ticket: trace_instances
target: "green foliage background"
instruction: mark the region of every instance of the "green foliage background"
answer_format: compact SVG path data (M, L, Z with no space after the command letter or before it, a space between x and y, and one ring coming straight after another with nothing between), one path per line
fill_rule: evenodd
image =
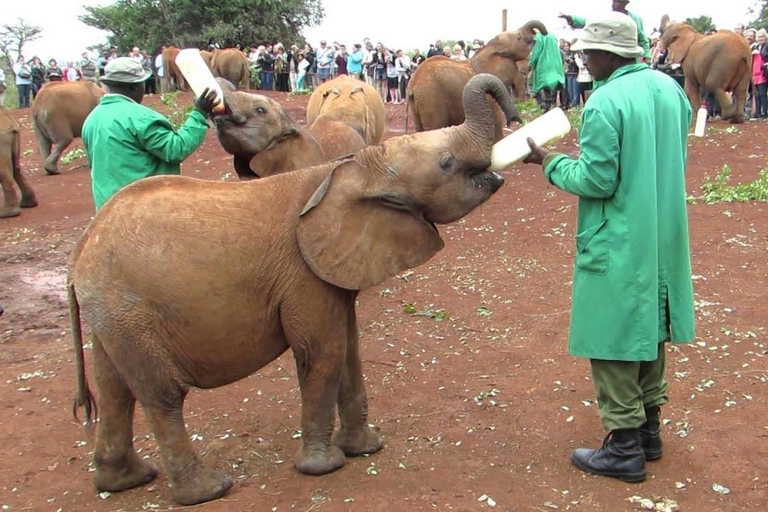
M301 32L304 27L315 25L322 20L324 13L321 0L119 0L113 4L105 6L83 6L87 13L79 18L87 25L112 32L108 39L108 44L124 54L134 45L155 52L163 45L205 48L212 39L222 47L233 47L239 44L244 48L256 43L281 41L290 44L301 40Z

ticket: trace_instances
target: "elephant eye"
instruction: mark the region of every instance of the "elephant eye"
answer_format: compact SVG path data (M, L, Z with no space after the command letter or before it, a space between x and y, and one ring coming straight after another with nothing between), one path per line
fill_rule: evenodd
M255 109L255 111L259 114L264 114L266 113L266 109L260 106Z
M444 155L440 157L439 164L441 168L442 169L446 171L451 169L453 167L455 160L453 156L451 155Z

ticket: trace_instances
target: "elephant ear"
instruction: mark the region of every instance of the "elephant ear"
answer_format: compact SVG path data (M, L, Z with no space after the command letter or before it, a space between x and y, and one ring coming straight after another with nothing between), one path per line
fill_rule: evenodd
M681 63L686 57L691 46L694 42L696 32L692 29L688 27L676 27L672 24L669 30L677 30L678 34L669 44L669 53L668 57L672 62Z
M365 194L374 174L355 160L346 160L337 164L307 203L300 215L297 233L299 248L304 259L315 274L325 281L339 287L351 290L367 289L406 269L418 266L427 261L444 246L437 229L416 210L397 197Z

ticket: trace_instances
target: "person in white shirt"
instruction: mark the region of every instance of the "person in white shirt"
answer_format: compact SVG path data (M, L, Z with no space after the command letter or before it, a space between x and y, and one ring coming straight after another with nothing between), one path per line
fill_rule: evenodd
M4 96L6 89L6 84L5 79L6 81L5 73L2 68L1 66L0 69L0 106L4 106Z
M165 93L168 92L168 87L166 83L165 76L164 67L163 52L166 48L166 46L162 46L161 50L155 58L155 62L156 74L160 79L161 85L161 93Z
M411 73L412 65L410 57L401 50L399 48L396 53L395 66L398 78L399 98L399 103L404 103L404 99L406 96L406 89Z

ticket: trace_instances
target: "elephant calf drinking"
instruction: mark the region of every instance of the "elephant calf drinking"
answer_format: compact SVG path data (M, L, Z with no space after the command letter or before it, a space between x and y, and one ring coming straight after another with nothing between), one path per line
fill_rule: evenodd
M80 317L90 326L93 337L94 372L101 416L94 454L96 488L115 492L148 483L157 475L157 468L137 455L133 446L133 415L136 399L142 405L156 438L178 503L187 505L218 498L232 486L231 478L206 468L190 442L181 409L189 387L212 388L232 383L260 369L290 348L295 356L302 399L302 443L294 462L301 473L319 475L343 467L346 457L379 451L383 440L367 423L367 402L359 354L355 302L359 291L376 285L402 270L424 263L444 246L436 225L457 221L489 198L504 182L498 174L488 172L495 122L485 94L493 95L509 119L518 115L501 81L490 75L477 75L464 88L465 122L457 127L393 138L338 161L260 180L237 182L213 182L174 176L143 179L120 191L100 210L71 254L67 281L78 377L76 408L84 405L89 422L95 405L85 378ZM341 428L333 437L337 407Z

